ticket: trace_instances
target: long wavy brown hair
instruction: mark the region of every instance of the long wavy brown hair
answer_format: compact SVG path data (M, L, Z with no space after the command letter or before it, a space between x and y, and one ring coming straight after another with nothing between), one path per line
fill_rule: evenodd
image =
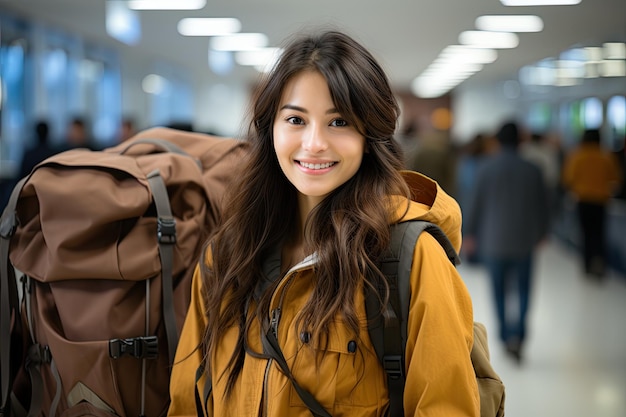
M238 342L228 364L228 392L232 389L241 371L246 353L245 335L251 322L258 319L265 326L263 318L268 316L272 287L258 301L252 298L258 284L265 280L261 266L268 253L293 236L298 226L297 190L283 174L273 148L273 125L284 87L291 78L302 71L319 71L327 81L333 102L340 114L366 137L366 149L361 166L353 177L334 191L311 212L306 222L304 238L307 253L316 253L318 260L314 267L314 290L301 310L296 327L309 330L312 338L324 337L334 317L340 317L355 334L359 335L359 323L355 312L354 293L359 289L386 284L376 264L389 242L390 202L389 195L409 195L408 189L399 172L403 167L402 151L393 137L399 113L399 109L384 71L371 54L355 40L343 33L332 30L317 34L299 37L288 44L274 68L258 87L253 97L247 140L251 143L249 158L223 212L223 223L210 241L211 261L201 260L206 313L208 322L203 342L206 369L218 342L227 329L237 326L239 330Z

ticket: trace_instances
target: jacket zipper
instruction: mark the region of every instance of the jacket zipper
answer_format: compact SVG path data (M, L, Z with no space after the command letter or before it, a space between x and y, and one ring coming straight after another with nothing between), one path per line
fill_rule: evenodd
M278 341L278 326L281 314L281 307L283 303L285 295L294 275L296 275L292 273L288 273L287 281L283 287L281 291L278 307L271 311L270 328L274 334ZM268 379L270 368L273 360L271 357L266 365L264 378L263 389L263 416L268 416L268 403L267 399Z
M264 404L263 407L263 417L268 415L267 407L268 403L267 398L267 384L269 372L271 365L273 361L273 358L270 358L267 363L264 376L263 391ZM275 336L277 337L278 321L279 321L281 309L279 307L271 311L271 316L270 327Z

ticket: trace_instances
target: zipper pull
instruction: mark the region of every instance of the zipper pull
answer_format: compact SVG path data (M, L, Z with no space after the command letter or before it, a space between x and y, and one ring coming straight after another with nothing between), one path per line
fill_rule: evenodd
M277 336L278 321L279 321L281 310L280 308L277 308L273 310L272 309L270 326L275 336Z

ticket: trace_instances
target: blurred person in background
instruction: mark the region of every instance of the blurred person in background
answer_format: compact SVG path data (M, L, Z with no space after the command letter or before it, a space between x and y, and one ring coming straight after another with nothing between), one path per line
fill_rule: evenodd
M67 150L79 148L84 148L94 150L96 149L89 135L87 124L84 118L80 117L74 117L67 126L66 139L62 150Z
M124 117L121 122L120 127L119 137L118 139L119 143L123 142L127 140L136 134L135 122L133 118L129 117Z
M621 199L622 200L626 200L626 134L621 141L622 145L621 150L619 150L614 153L619 163L621 175L621 185L618 190L615 194L615 198Z
M581 143L566 157L563 168L562 177L563 185L577 203L577 210L582 236L582 252L583 264L586 277L599 280L606 275L607 244L606 239L606 213L608 204L611 198L618 190L623 180L618 161L613 154L601 147L601 136L598 129L588 129L583 132Z
M527 333L527 320L533 267L534 251L546 235L549 223L548 198L541 171L536 165L525 160L518 152L520 132L516 122L506 122L496 134L501 149L487 158L478 172L475 185L464 218L466 235L464 245L468 254L474 254L480 248L479 256L490 276L499 326L499 336L509 354L519 364L522 360L522 349Z
M547 136L538 132L533 132L530 136L530 140L524 141L520 147L520 154L529 161L536 164L542 172L544 180L548 193L549 203L552 217L556 214L558 206L558 199L560 180L561 165L558 148L554 144L549 141Z
M56 153L59 149L55 149L50 143L49 132L49 125L47 121L41 120L35 124L35 131L36 141L35 146L26 150L21 161L19 174L18 175L18 179L22 178L30 173L34 166L40 162Z
M477 174L487 155L487 134L483 132L479 132L464 146L460 150L456 172L456 180L457 200L464 215L476 180ZM464 259L471 263L478 263L478 259L475 251L471 256L465 252L464 248L462 248L462 255ZM465 222L463 222L463 235L465 235Z
M435 129L431 131L419 133L417 137L417 145L412 151L407 153L406 158L406 166L409 170L419 172L435 180L441 187L447 193L456 198L456 180L457 152L453 145L448 130Z

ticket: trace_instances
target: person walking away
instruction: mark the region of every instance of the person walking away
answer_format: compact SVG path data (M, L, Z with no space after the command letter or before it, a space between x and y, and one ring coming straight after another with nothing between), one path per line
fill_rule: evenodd
M411 153L407 153L407 169L419 172L435 180L446 192L454 197L457 197L456 182L457 156L456 150L453 145L448 131L437 129L427 132L421 132L418 136L417 145Z
M618 191L623 179L620 173L619 165L613 154L601 148L601 136L598 129L588 129L583 132L581 143L567 156L563 166L562 179L563 185L577 203L577 212L582 236L582 257L584 270L588 278L601 279L605 276L607 267L606 217L607 207L612 196Z
M252 147L239 180L229 194L222 224L208 242L193 279L191 303L180 338L170 384L170 416L203 415L225 417L302 417L311 415L305 390L320 405L319 414L337 417L384 416L389 403L386 375L369 337L364 291L381 288L383 301L390 294L378 263L390 243L390 225L410 218L434 221L444 230L458 251L461 242L459 205L432 180L415 172L404 172L401 148L394 138L399 109L388 79L374 57L357 41L341 32L326 31L309 36L302 34L295 36L253 96L247 139ZM473 340L473 315L470 295L456 269L434 237L424 232L416 242L410 274L410 305L405 356L406 387L403 395L405 415L464 417L479 417L480 399L470 353ZM196 409L196 391L200 409Z
M456 180L457 200L460 206L462 213L465 214L472 194L477 174L481 165L488 155L486 150L487 134L479 131L464 147L461 148L457 164L456 175ZM466 253L466 249L464 246L461 253L463 260L473 264L480 263L475 252L470 256ZM463 221L462 232L464 236L466 234L465 229L467 229Z
M541 171L536 165L522 158L518 151L520 132L516 122L507 122L501 127L496 136L501 146L500 150L486 160L478 173L474 189L464 218L466 230L466 248L469 253L473 253L476 247L480 248L479 256L490 276L497 315L500 339L513 359L521 364L523 347L527 334L527 319L530 300L534 252L538 245L545 237L548 230L549 218L548 198ZM514 312L512 306L517 306Z
M559 154L558 150L554 144L548 141L548 137L538 132L533 132L530 136L530 140L524 141L520 147L520 152L523 157L539 166L542 172L545 184L547 188L551 218L557 214L558 208L558 197L560 182L560 174L561 170Z

